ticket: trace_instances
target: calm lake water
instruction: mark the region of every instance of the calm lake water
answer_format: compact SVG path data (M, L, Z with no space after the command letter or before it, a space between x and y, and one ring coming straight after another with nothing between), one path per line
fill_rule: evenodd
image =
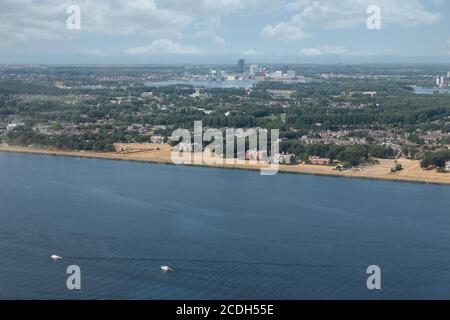
M411 86L416 94L424 94L431 95L436 93L443 94L450 93L450 88L431 88L415 86Z
M86 159L0 153L0 298L45 298L202 299L383 299L450 298L450 187L285 174L269 177L253 172L198 168ZM382 291L369 292L366 287L366 268L374 264L382 268ZM66 267L78 264L82 273L82 291L66 290ZM160 265L170 264L176 271L165 275L160 270ZM67 258L55 263L49 258L53 253Z

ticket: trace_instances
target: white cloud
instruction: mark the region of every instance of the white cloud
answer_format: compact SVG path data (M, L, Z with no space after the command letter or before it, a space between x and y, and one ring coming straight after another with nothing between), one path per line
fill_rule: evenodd
M68 0L49 0L41 1L19 0L0 0L0 35L3 45L9 45L30 40L60 40L76 35L90 33L105 35L120 35L141 34L155 37L179 35L182 30L191 24L193 18L181 10L173 11L158 8L153 0L136 0L132 1L122 0L79 0L75 3L81 7L81 31L71 31L66 28L66 21L69 16L66 12L67 7L73 3Z
M347 49L343 46L321 46L320 49L323 53L328 54L338 55L345 54L347 53Z
M176 39L179 43L184 38L195 36L208 39L218 45L224 46L226 42L223 33L222 18L228 15L233 17L272 12L277 16L287 9L291 10L292 17L283 21L267 21L260 34L263 38L290 41L299 41L314 33L319 29L365 27L367 5L378 4L382 10L383 28L394 24L406 26L434 24L441 19L443 10L430 10L449 1L443 0L426 1L422 0L249 0L75 0L0 0L0 47L11 46L15 44L35 40L60 40L94 34L111 36L124 35L139 35L148 37L150 42L155 39ZM71 31L66 29L67 7L72 4L81 6L81 31ZM172 42L168 47L179 44L182 53L201 51L195 47ZM84 54L98 55L98 53L85 51ZM260 15L261 19L265 18L270 15Z
M106 55L101 51L97 49L84 49L80 51L82 52L80 53L87 55L99 57Z
M60 30L65 28L65 20L67 16L65 12L67 5L59 1L47 1L37 5L26 0L2 0L0 3L0 46L7 46L33 39L44 40L55 40L64 39Z
M343 56L352 57L350 56L357 57L367 57L385 55L390 55L396 52L390 48L386 48L380 51L352 49L350 49L344 46L336 45L323 45L321 46L301 49L298 55L305 56Z
M300 51L300 55L306 55L313 56L322 55L322 51L316 48L305 48Z
M215 16L238 13L243 14L251 12L255 13L266 12L274 8L278 8L286 3L289 0L155 0L155 2L159 7L175 11L182 11L194 16Z
M364 27L368 17L366 10L370 5L377 4L381 9L382 24L386 27L395 24L404 26L425 25L433 24L441 20L442 16L440 12L434 12L426 9L421 0L342 0L338 1L332 0L295 0L287 4L287 8L293 11L297 12L290 20L281 22L274 26L270 24L265 27L261 34L267 38L274 38L288 40L299 40L304 38L310 29L340 29L358 27ZM436 3L438 5L446 2L441 0Z
M301 55L343 55L349 53L345 47L343 46L321 46L317 48L310 48L302 49L300 52Z
M221 46L225 45L225 39L218 35L217 33L219 29L221 24L221 20L220 17L214 17L202 22L200 22L195 24L195 28L198 30L194 33L196 37L205 37L211 39L214 43L219 45Z
M249 56L247 57L256 56L260 56L264 54L263 52L252 49L248 50L247 50L243 52L242 51L242 56Z
M277 26L268 25L262 30L261 35L264 38L269 39L273 39L289 41L301 40L307 37L307 34L302 30L300 16L296 14L291 20L286 22L282 22L276 25Z
M426 9L422 0L342 0L338 1L326 0L297 0L290 4L289 7L299 12L302 21L306 24L313 24L317 27L340 28L354 27L365 23L367 19L366 9L371 5L378 5L381 9L383 24L398 24L406 26L429 24L433 24L440 20L442 16L439 12L433 12Z
M185 45L178 43L174 42L169 39L160 39L154 41L150 44L146 46L137 47L133 47L126 50L126 53L130 55L197 55L202 53L202 51L196 47L191 45Z
M82 25L83 31L111 35L121 35L142 34L154 37L172 35L177 35L192 22L192 17L180 11L172 11L158 8L153 0L136 0L132 1L118 0L109 1L105 0L82 0L80 5L82 12Z
M226 42L225 39L220 36L216 35L215 35L212 39L214 43L215 43L221 46L224 46Z
M241 15L261 12L284 4L288 0L75 0L43 0L39 1L25 0L0 0L0 45L7 46L31 40L59 40L91 33L103 35L127 35L138 34L157 38L180 38L187 34L200 33L206 30L195 30L194 23L205 23L210 25L206 27L207 35L215 44L225 45L225 39L218 34L220 23L220 17L226 15ZM66 28L66 21L69 16L66 12L67 7L74 4L80 6L81 12L81 31L71 31Z
M244 2L240 0L155 0L159 7L174 11L176 11L181 9L186 12L192 15L204 15L202 16L218 15L231 12L242 9L244 6Z

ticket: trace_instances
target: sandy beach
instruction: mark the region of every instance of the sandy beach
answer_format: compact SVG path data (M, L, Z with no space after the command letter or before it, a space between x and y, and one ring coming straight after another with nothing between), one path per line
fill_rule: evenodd
M334 167L302 164L290 166L284 165L280 165L280 172L300 174L322 175L353 178L398 181L435 184L443 184L450 185L450 173L439 173L435 171L430 171L422 170L419 161L405 159L393 160L379 159L380 164L363 167L361 171L351 170L340 172L332 169ZM28 153L33 154L42 154L47 155L104 159L169 164L173 164L171 157L171 146L164 144L115 144L116 152L107 152L109 153L86 151L68 151L52 149L46 149L31 147L17 147L4 144L0 144L0 152ZM212 165L204 163L200 165L206 167L216 167L233 169L254 170L258 170L269 167L264 163L245 163L238 164L216 164ZM401 164L404 170L393 174L391 170L396 164Z

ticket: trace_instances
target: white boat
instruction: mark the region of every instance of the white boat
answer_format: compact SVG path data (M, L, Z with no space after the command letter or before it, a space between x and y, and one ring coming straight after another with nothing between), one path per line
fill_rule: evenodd
M167 266L161 266L161 271L166 272L172 272L173 270L171 267Z
M57 255L53 255L52 254L51 259L55 261L59 260L63 260L61 259L63 258Z

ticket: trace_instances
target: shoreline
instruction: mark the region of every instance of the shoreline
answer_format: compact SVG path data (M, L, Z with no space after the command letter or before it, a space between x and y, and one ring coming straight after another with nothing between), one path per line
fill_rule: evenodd
M280 164L279 173L284 173L323 176L370 180L416 183L421 184L450 185L450 174L421 170L419 161L406 159L390 160L380 159L380 164L364 167L363 171L351 171L353 170L339 172L334 170L329 166L319 166L302 164L290 166ZM129 152L68 151L53 149L46 149L34 147L19 147L0 144L0 152L42 155L107 160L172 165L176 165L171 161L170 154L170 146L166 145L139 144L117 144L118 149L126 145ZM211 165L204 163L202 164L183 164L183 166L240 170L257 171L267 166L262 164L219 164ZM395 173L391 173L390 169L397 163L401 163L405 170Z

